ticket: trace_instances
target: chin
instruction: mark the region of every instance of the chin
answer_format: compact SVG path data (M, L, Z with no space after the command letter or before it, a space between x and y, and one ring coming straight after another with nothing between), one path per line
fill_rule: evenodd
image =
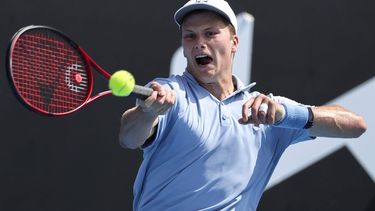
M215 74L215 69L211 66L208 65L204 66L200 66L188 67L188 70L194 77L198 78L205 79L209 80L213 78Z

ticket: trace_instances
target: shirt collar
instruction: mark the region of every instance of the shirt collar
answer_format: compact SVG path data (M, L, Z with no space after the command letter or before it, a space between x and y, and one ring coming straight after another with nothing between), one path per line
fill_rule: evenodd
M234 84L235 84L237 88L235 92L249 92L250 89L256 85L256 82L253 82L246 86L243 83L237 76L233 75L232 76L234 80Z
M236 85L236 90L229 96L232 96L240 92L249 92L251 88L255 86L256 84L256 82L253 82L246 86L243 83L237 76L233 75L232 74L234 84ZM184 71L183 75L187 77L189 79L193 81L198 85L198 83L194 77L187 71Z

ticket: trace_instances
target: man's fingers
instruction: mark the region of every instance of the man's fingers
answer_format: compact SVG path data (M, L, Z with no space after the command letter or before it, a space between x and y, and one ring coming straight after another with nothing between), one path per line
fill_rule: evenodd
M268 109L268 104L264 102L262 102L259 107L258 112L258 117L261 123L265 124L267 123L266 120Z
M259 108L259 112L266 114L268 110L268 104L263 102L263 103L260 104Z
M242 118L238 121L240 121L240 123L244 124L248 123L249 119L250 114L251 116L251 105L253 104L254 100L254 98L249 99L247 102L246 102L243 104L242 109Z
M242 108L242 117L239 121L240 123L245 124L256 124L254 125L263 124L274 124L275 120L276 104L277 103L272 100L272 95L267 96L263 94L260 94L255 97L250 99L245 103L244 104Z
M144 106L148 108L149 107L154 103L157 98L158 94L158 93L159 92L155 91L150 95L152 96L150 96L144 100Z

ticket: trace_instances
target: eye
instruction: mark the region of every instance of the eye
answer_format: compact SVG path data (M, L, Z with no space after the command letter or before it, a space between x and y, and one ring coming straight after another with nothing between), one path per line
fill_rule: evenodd
M183 37L185 38L183 39L193 39L197 36L193 33L187 33L186 34L185 33Z
M204 34L208 37L211 37L217 34L217 33L212 31L208 31Z

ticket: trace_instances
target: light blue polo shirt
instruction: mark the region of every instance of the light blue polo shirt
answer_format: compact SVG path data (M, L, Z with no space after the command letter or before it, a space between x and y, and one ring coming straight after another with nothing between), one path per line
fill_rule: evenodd
M237 123L242 114L242 105L250 98L260 93L248 91L254 84L245 87L236 77L237 90L221 102L199 85L193 77L186 72L181 76L172 76L166 79L155 79L160 83L176 91L176 102L166 114L159 117L158 129L155 139L151 145L143 149L143 161L140 167L134 186L134 210L166 211L203 210L255 210L267 183L281 155L290 144L309 139L308 130L283 129L272 126L261 125L258 127L251 124L245 125ZM274 97L279 101L286 101L295 102L283 97Z

